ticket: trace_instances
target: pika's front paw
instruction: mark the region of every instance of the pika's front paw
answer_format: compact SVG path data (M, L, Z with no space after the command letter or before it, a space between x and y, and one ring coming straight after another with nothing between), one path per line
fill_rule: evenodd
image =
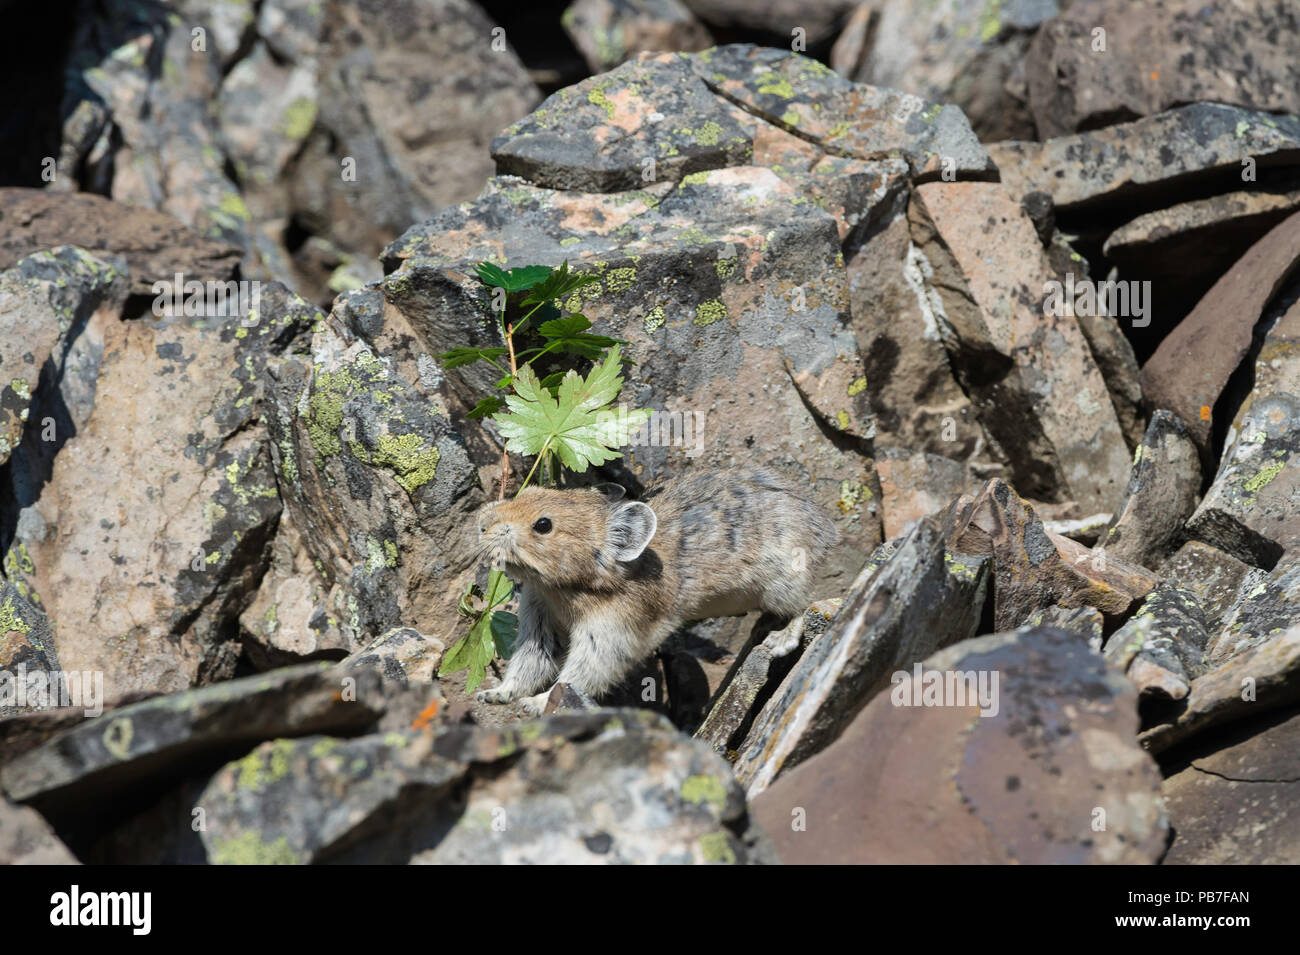
M517 694L508 686L503 684L494 688L478 691L475 695L476 700L491 704L506 704L516 700Z
M523 710L530 715L541 715L544 711L550 695L550 689L536 695L524 698L520 701L520 705Z

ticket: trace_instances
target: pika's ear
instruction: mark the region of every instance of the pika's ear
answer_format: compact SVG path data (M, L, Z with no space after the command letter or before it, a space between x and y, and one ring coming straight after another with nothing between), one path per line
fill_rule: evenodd
M648 505L638 502L626 502L615 509L608 520L606 535L606 547L616 561L629 562L639 557L650 543L657 529L657 515Z
M609 504L614 505L623 500L626 494L626 490L621 485L610 482L594 485L592 489L600 492L607 500Z

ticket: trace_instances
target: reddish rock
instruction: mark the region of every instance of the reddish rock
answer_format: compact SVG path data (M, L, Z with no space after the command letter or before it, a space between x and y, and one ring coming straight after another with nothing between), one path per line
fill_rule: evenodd
M786 864L1010 864L1153 863L1163 850L1168 830L1157 767L1132 738L1138 724L1135 689L1073 633L1048 627L971 639L935 654L920 665L923 680L956 671L998 680L994 709L948 699L938 706L896 705L896 698L911 702L915 673L875 697L834 744L786 774L752 801L752 811Z
M1253 330L1268 303L1300 264L1300 213L1296 213L1264 235L1210 290L1192 312L1167 335L1142 370L1141 381L1144 394L1151 407L1169 409L1181 418L1198 445L1205 448L1212 432L1214 407L1230 377L1250 349Z

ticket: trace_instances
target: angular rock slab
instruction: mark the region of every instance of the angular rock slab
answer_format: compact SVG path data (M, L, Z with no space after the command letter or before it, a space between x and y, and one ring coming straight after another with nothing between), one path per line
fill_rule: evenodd
M1204 671L1204 655L1209 639L1204 611L1190 593L1168 584L1161 584L1151 591L1137 613L1110 637L1103 654L1130 678L1142 696L1154 696L1169 700L1180 700L1188 695L1190 681Z
M835 600L815 603L804 615L801 632L795 633L786 628L775 630L743 653L711 701L707 714L693 736L709 743L715 751L730 758L736 754L731 748L757 715L760 698L775 679L775 674L788 672L808 645L827 630L841 602Z
M1204 610L1207 623L1216 632L1220 618L1231 608L1250 566L1228 554L1200 541L1188 541L1158 569L1161 581L1171 583L1193 595Z
M913 240L926 262L921 266L927 291L954 368L986 428L1004 450L1017 487L1030 496L1056 501L1073 500L1085 514L1113 510L1125 486L1129 455L1108 391L1077 322L1067 308L1050 315L1049 283L1054 277L1029 216L1001 184L935 182L916 187L910 212Z
M1001 630L1021 626L1030 614L1057 604L1067 609L1090 605L1113 619L1125 616L1155 584L1155 579L1143 570L1108 558L1067 538L1047 532L1033 510L1006 482L994 480L958 512L952 546L962 552L991 557L994 626Z
M346 293L335 302L334 321L321 325L312 341L311 368L298 361L284 363L276 390L276 408L270 422L274 456L290 514L327 594L338 586L342 607L325 606L359 640L372 639L407 620L456 620L455 606L473 572L474 554L470 517L483 501L483 492L462 440L449 421L444 402L424 391L420 381L405 377L398 357L382 356L351 335L340 316L379 311L383 303L374 289ZM312 610L305 626L321 610Z
M556 715L500 729L465 725L345 740L318 738L270 742L219 772L196 802L207 809L209 825L202 838L213 862L622 863L753 862L758 835L749 831L743 794L722 760L654 714L628 709Z
M1159 410L1153 414L1142 442L1135 453L1127 490L1117 512L1098 544L1109 556L1150 568L1156 568L1180 546L1183 536L1183 525L1196 507L1201 483L1201 475L1198 450L1185 425L1171 412Z
M1016 80L1029 43L1039 25L1059 12L1058 0L1011 0L994 5L951 0L917 4L909 0L878 0L858 5L832 49L830 63L836 71L856 81L883 87L909 90L933 102L953 103L964 111L981 142L1034 138L1034 124Z
M1163 0L1137 5L1120 0L1074 0L1062 14L1044 23L1034 38L1024 63L1029 102L1040 138L1046 139L1111 122L1118 116L1146 116L1185 102L1220 102L1273 113L1300 114L1300 39L1293 10L1273 3L1226 0ZM1105 31L1105 52L1095 49L1096 30Z
M653 434L634 434L620 465L628 478L649 485L688 468L727 466L740 457L772 468L808 490L809 496L837 519L842 541L827 560L821 575L839 586L860 568L862 556L879 542L879 489L867 442L874 429L857 342L850 324L843 260L834 219L810 202L794 202L798 192L769 169L747 166L693 174L659 197L643 191L610 195L560 192L527 186L499 189L409 230L385 253L388 267L400 266L379 284L388 308L358 329L367 341L399 340L403 328L420 350L434 354L460 345L496 346L500 334L486 309L489 293L469 277L479 259L558 266L561 262L600 279L562 303L592 320L596 331L629 341L624 353L636 362L622 393L628 405L680 416L693 440L664 436L662 423ZM452 417L465 413L492 391L497 372L483 364L446 371L438 386ZM470 445L479 466L497 468L499 447L490 440ZM476 426L464 428L469 443L489 433Z
M987 560L949 551L944 525L938 517L924 518L881 565L868 564L853 585L831 628L812 642L754 722L735 763L735 771L751 798L765 789L784 772L829 745L869 700L888 683L891 672L910 666L941 647L972 637L982 615L987 577Z
M1074 634L1051 627L964 640L920 663L921 684L959 672L973 690L984 675L996 711L953 697L940 706L895 705L915 700L915 672L875 698L834 744L786 774L753 800L753 813L768 833L783 863L968 864L1154 864L1164 849L1168 828L1156 764L1133 740L1138 723L1135 689ZM806 831L794 831L791 822L798 807Z
M632 54L643 52L699 51L714 45L707 30L679 0L634 0L630 3L619 0L575 0L561 16L561 25L581 54L593 74L602 73L619 65Z
M1162 863L1173 865L1300 864L1300 715L1292 713L1273 719L1246 724L1232 734L1228 742L1198 756L1164 781L1163 790L1174 838Z
M350 683L324 663L308 664L131 704L81 724L8 762L0 771L0 787L10 800L32 804L47 816L74 823L86 820L85 800L114 800L207 767L210 771L233 755L264 739L313 733L361 731L375 722L384 710L385 700L379 675L355 672Z
M1240 184L1244 160L1255 159L1259 169L1296 166L1300 161L1300 118L1281 116L1214 103L1195 103L1131 122L1039 142L1003 142L987 147L1001 174L1002 181L1017 198L1038 191L1049 193L1058 211L1072 213L1092 206L1123 207L1131 215L1186 198L1186 191L1196 180Z
M1300 410L1300 302L1294 302L1267 333L1254 366L1253 390L1239 409L1228 436L1219 471L1200 506L1188 522L1188 534L1265 568L1273 566L1285 552L1300 545Z
M1152 753L1159 753L1212 727L1255 716L1270 710L1291 705L1300 700L1300 628L1292 625L1290 629L1274 630L1256 638L1221 662L1214 663L1214 644L1211 644L1210 667L1203 675L1192 681L1189 693L1175 717L1145 730L1140 736L1141 744ZM1287 623L1295 619L1295 612L1288 612Z
M0 268L10 268L21 258L41 250L66 245L78 246L95 256L124 257L132 294L151 294L155 281L173 282L177 272L184 274L186 280L231 280L240 255L240 249L221 242L210 240L168 215L144 208L118 203L90 193L61 193L42 189L0 188L0 209L5 210L0 222Z
M31 419L37 388L49 362L51 373L60 367L69 344L82 332L91 316L98 308L119 305L125 281L116 269L82 249L55 244L59 247L31 253L0 273L0 465L7 461L28 430L42 423Z
M861 159L900 158L907 160L915 182L946 176L950 179L994 179L997 170L959 107L932 103L907 93L851 83L817 61L777 49L735 43L692 56L693 66L713 89L762 119L810 139L832 154Z
M694 72L688 54L643 55L606 74L590 78L550 96L537 110L505 129L491 144L498 174L518 175L542 187L600 192L639 189L648 182L680 180L685 174L747 163L753 151L754 128L760 123L714 94Z
M1144 395L1153 407L1169 409L1184 421L1199 446L1208 446L1214 424L1214 409L1227 383L1251 348L1253 331L1268 305L1300 264L1300 211L1270 230L1212 286L1195 308L1163 340L1142 369L1141 380Z
M426 636L414 628L404 627L390 630L363 648L350 655L338 664L340 669L376 669L383 674L385 680L399 685L436 682L438 669L445 647L441 640Z
M45 696L51 677L61 672L55 641L46 615L25 596L22 581L11 582L0 579L0 718L48 708L54 701ZM28 696L26 689L34 686L41 695L34 698ZM47 676L36 676L37 683L33 685L32 676L43 673ZM19 696L20 684L24 692Z

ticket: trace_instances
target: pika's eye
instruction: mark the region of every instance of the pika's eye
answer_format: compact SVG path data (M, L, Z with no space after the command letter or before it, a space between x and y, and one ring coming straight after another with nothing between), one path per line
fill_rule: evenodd
M552 523L549 518L543 517L535 521L531 528L538 534L546 534L550 532L552 528Z

